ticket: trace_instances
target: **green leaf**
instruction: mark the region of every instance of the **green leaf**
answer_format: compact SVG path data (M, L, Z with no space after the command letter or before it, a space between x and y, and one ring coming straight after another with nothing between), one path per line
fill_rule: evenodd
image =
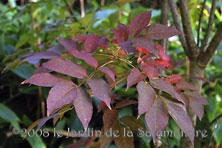
M20 120L16 114L9 108L3 104L0 104L0 118L1 118L12 123L15 122L19 122Z
M32 136L34 137L27 136L27 139L28 143L32 146L30 147L37 148L46 148L46 146L41 138L37 136Z

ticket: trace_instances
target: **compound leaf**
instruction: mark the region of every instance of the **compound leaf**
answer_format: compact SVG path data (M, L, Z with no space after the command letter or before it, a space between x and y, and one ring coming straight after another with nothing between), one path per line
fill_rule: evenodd
M67 75L77 78L80 78L81 79L86 77L87 76L86 71L84 68L77 64L72 62L73 61L67 60L57 59L53 59L45 63L43 63L43 67L47 68L47 69L61 73Z
M115 82L115 76L112 70L111 71L108 67L104 66L99 68L98 69L102 72L109 78L114 82Z
M127 86L126 90L127 90L132 86L135 84L136 84L141 81L145 79L146 78L146 74L145 76L141 71L140 73L139 69L135 68L133 68L127 78Z
M172 102L165 99L164 100L164 101L166 104L168 108L168 112L180 128L189 138L192 144L194 144L194 130L191 119L190 118L188 114L187 113L185 106L181 105L182 104Z
M89 53L95 52L98 46L99 38L97 35L92 34L90 35L89 35L87 39L86 39L84 43L85 51Z
M172 36L182 34L181 32L176 29L175 28L160 24L153 24L149 26L141 32L141 35L145 37L145 38L150 40L154 39L159 40L157 39L162 39L172 37Z
M85 131L87 130L87 128L92 116L93 110L92 102L89 95L81 88L77 88L77 95L75 101L74 99L74 104L75 110L77 114L77 115L81 122L83 126Z
M131 36L135 36L139 34L149 23L151 16L151 11L147 12L145 12L141 13L134 17L129 26L129 33Z
M88 53L87 53L83 51L73 50L68 50L69 54L70 53L75 57L80 59L84 61L91 66L95 68L99 67L98 66L98 61Z
M104 131L105 132L109 130L113 127L114 124L117 119L118 115L118 111L114 109L111 110L107 109L106 110L104 113L103 117Z
M154 89L147 83L143 81L140 81L137 86L138 94L138 112L139 116L144 113L148 111L149 111L149 110L153 104L154 100L155 100L155 96L156 94Z
M159 133L157 132L161 132L164 131L168 123L169 117L169 116L166 109L165 110L164 104L160 98L156 98L152 106L149 111L145 114L145 120L151 132L153 139L154 143L156 143L157 136Z
M60 38L59 40L58 38L58 41L65 49L70 50L80 50L81 48L79 44L75 41L72 39L64 39Z
M47 116L49 116L54 110L59 108L67 104L73 103L73 102L76 98L76 88L72 85L57 85L53 87L52 87L49 92L49 94L47 100Z
M92 90L92 94L100 100L104 102L107 106L107 107L111 109L110 105L111 99L111 90L109 86L103 79L99 78L94 78L96 79L87 79L87 83L91 89Z
M72 81L68 80L58 77L51 75L53 74L45 73L39 73L32 75L32 76L21 83L22 84L28 83L39 86L50 87L57 85L65 85L65 84L69 85L73 85L74 83Z
M162 91L166 92L171 95L171 96L184 104L185 104L185 103L181 97L179 93L178 94L174 88L174 86L165 81L161 79L151 79L150 82L152 86Z

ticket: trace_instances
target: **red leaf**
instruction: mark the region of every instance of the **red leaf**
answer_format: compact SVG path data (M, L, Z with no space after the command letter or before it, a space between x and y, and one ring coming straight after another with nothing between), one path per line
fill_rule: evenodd
M107 109L104 113L103 117L104 131L105 132L106 132L111 129L112 129L113 126L118 117L118 111L114 109L111 110Z
M153 24L149 26L141 32L141 35L145 37L147 40L151 40L156 39L156 40L161 39L168 38L173 36L182 34L181 32L176 29L165 25L159 24Z
M88 53L87 53L83 51L72 50L68 50L69 54L70 53L75 57L83 60L91 66L95 68L99 67L98 66L98 61Z
M97 68L102 72L109 78L114 82L115 82L115 76L112 70L111 71L108 67L102 66L104 67Z
M181 94L178 94L174 88L174 86L168 83L161 79L151 79L150 82L152 86L162 91L166 92L171 95L171 96L184 104L185 104L183 100L180 95Z
M132 86L135 84L136 84L141 81L145 79L147 77L136 68L133 68L130 73L127 77L127 86L126 90L127 90Z
M96 35L93 34L89 35L84 44L85 50L86 52L90 53L95 52L98 46L99 37Z
M53 59L45 63L43 63L43 67L44 67L50 70L58 72L64 74L77 78L80 78L81 79L86 77L87 76L86 71L84 68L79 65L72 62L68 60L57 59Z
M149 111L149 110L153 104L154 102L156 93L154 89L147 83L143 81L140 81L137 86L138 94L138 112L139 116L144 113L148 111Z
M159 55L160 59L164 60L165 61L170 61L170 56L166 54L164 50L160 44L156 43L155 44L156 49L157 48Z
M35 53L34 53L25 58L23 61L26 61L34 65L38 64L39 62L39 60L44 59L49 59L58 58L59 56L59 55L53 52L47 51L43 51Z
M118 42L123 42L127 40L129 35L128 34L128 27L127 26L123 24L119 24L117 29L114 29L113 32Z
M156 143L157 135L164 131L168 123L169 117L169 116L166 109L165 110L164 104L160 98L156 98L152 106L149 111L145 114L145 120L151 132L153 139L154 143Z
M105 103L102 101L101 100L98 110L98 112L102 111L103 109L107 107Z
M83 42L86 42L84 41L88 38L87 37L82 35L78 35L74 37L74 39L79 40Z
M109 109L111 109L110 105L111 99L111 90L109 86L103 79L99 78L94 78L96 79L87 79L87 83L91 89L92 90L92 94L100 100L104 102L105 102L105 103Z
M165 79L165 81L169 83L170 84L174 84L180 81L181 79L182 81L182 77L181 76L177 74L174 74L170 76Z
M98 46L101 47L106 48L108 46L106 37L104 36L100 37L100 38L98 42Z
M208 105L208 103L206 99L197 92L184 92L184 94L188 99L189 97L189 105L194 113L197 114L197 115L199 118L201 120L203 116L204 112L203 106L201 105Z
M159 77L159 73L157 68L155 66L148 64L142 64L142 68L143 72L147 75L149 79L158 78Z
M93 108L91 100L88 94L81 88L77 88L77 95L75 101L74 99L74 104L75 110L77 114L77 115L81 122L86 132L89 123L91 119L93 111Z
M58 38L58 41L65 49L70 50L80 50L81 48L79 44L75 41L72 39L64 39L60 38L59 40Z
M153 41L145 38L146 37L138 36L140 37L136 37L132 39L132 44L133 42L134 46L138 46L142 48L147 50L149 52L155 55L158 55L158 53L155 47L155 45Z
M119 102L118 102L115 107L116 108L120 108L130 105L139 103L137 101L133 100L123 100Z
M135 36L139 34L149 23L151 16L151 11L147 12L141 13L140 14L135 17L134 17L129 26L129 32L130 36Z
M39 86L50 87L57 85L73 85L73 82L69 80L64 79L59 77L53 76L52 74L46 73L38 73L40 74L36 74L32 75L32 76L21 83L22 84L28 83Z
M149 51L146 49L139 46L135 46L136 49L141 53L145 54L149 54Z
M71 85L57 85L53 87L52 87L50 91L49 90L49 94L47 100L47 116L49 116L54 110L59 108L67 104L73 103L73 102L76 98L76 88Z
M141 129L146 129L145 124L142 120L137 118L134 116L124 116L120 118L120 121L126 125L126 126L135 131L139 131Z
M192 144L194 145L194 130L191 119L190 118L188 114L187 113L186 109L183 105L176 103L165 100L163 101L167 104L168 110L168 111L171 116L180 128L189 138Z

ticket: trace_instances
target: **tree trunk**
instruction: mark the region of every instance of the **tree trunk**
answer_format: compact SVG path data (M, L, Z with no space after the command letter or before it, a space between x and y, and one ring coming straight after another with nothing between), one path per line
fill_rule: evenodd
M204 75L205 69L200 67L197 63L195 58L195 60L191 60L189 66L190 67L189 70L189 76L190 82L194 85L195 85L199 92L201 92L202 85L202 81L198 80L197 77L204 77ZM188 137L182 137L180 143L180 148L193 148L193 146L190 141ZM188 109L188 113L190 116L194 126L195 128L196 122L196 116L189 107Z

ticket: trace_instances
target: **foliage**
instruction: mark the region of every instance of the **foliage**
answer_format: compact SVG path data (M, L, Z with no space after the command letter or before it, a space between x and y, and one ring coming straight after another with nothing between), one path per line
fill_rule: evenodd
M181 133L176 124L191 138L195 138L195 146L207 145L215 142L219 148L221 141L220 130L221 132L220 120L211 123L221 112L221 82L219 78L221 74L220 67L221 54L220 49L214 58L211 66L208 66L206 76L213 82L205 84L202 92L209 102L209 107L205 107L206 116L203 116L203 109L202 105L207 103L202 96L196 93L194 87L183 79L185 67L177 68L182 62L174 62L173 59L183 60L185 57L178 42L171 42L169 52L174 58L169 57L156 40L182 33L175 29L158 24L152 24L159 21L160 10L152 10L152 17L150 21L151 12L144 12L148 10L137 3L129 4L127 0L121 0L115 5L107 5L100 7L98 2L92 0L90 5L86 4L87 15L81 19L78 12L79 6L75 7L71 16L64 1L57 1L49 0L26 4L20 6L16 4L8 6L0 4L0 56L1 60L0 69L8 72L2 74L0 78L1 84L1 109L0 113L1 133L1 146L6 147L21 145L23 147L59 147L65 147L72 142L75 147L83 146L104 147L109 144L113 145L113 140L118 147L130 147L134 145L150 147L152 145L151 134L164 130L164 129ZM189 105L202 120L197 125L196 129L207 129L207 136L202 139L196 137L190 133L191 129L190 120L185 111ZM86 137L79 135L75 138L66 138L67 127L75 131L94 130L101 130L103 134L99 138L92 136ZM196 9L203 3L198 0L191 0L190 9L193 33L197 34L197 14L200 9ZM38 136L32 137L28 136L23 140L26 135L22 129L29 127L30 132L36 126L41 130L42 125L50 134L48 138ZM180 137L167 137L161 136L164 143L168 143L172 147L179 146ZM207 7L204 14L202 24L205 29L208 15L208 8L211 4L207 0ZM17 85L24 79L28 79L23 82L46 87L46 88L23 85ZM114 136L109 137L106 133L114 132L115 130L120 131L120 137L116 138ZM44 118L44 102L46 97L48 116ZM11 132L14 128L22 130L17 136ZM217 9L215 16L220 20L220 13ZM53 135L55 128L62 131ZM152 140L158 142L159 138L154 136ZM54 129L50 128L52 123L53 118ZM200 35L201 39L204 35L204 31ZM143 16L135 17L138 13ZM202 99L197 101L197 96ZM146 136L138 136L139 133ZM149 19L139 19L143 17ZM43 115L40 115L41 110Z
M92 118L93 110L91 95L100 100L100 109L106 110L103 116L104 133L110 129L115 129L120 132L119 136L123 136L123 128L130 125L124 125L117 119L118 111L115 106L122 102L111 98L116 87L127 82L127 89L137 84L138 98L138 118L145 113L145 121L149 128L155 144L158 133L163 132L167 125L170 115L194 144L194 131L191 120L186 111L188 105L197 114L200 120L203 115L203 106L209 103L196 91L195 87L183 80L181 76L176 74L172 75L170 73L173 68L170 57L164 51L160 44L153 42L153 40L168 38L174 35L182 33L173 28L158 24L150 24L151 12L144 12L134 17L129 26L123 24L119 24L117 29L113 29L114 38L99 36L92 34L77 35L73 39L67 38L61 38L57 40L65 49L65 51L58 48L58 45L54 46L43 52L32 53L23 59L31 63L45 59L49 61L38 63L38 67L34 75L21 83L23 84L28 83L40 86L51 87L47 100L47 117L39 122L51 118L47 118L53 115L54 123L64 115L63 111L66 107L68 111L70 106L63 107L68 104L72 104L86 132ZM133 147L133 137L122 137L113 139L118 147ZM168 71L169 75L163 75L161 71ZM129 102L125 101L121 108L127 106ZM128 71L129 75L120 73ZM108 110L112 110L108 115ZM133 124L137 124L138 120ZM112 122L109 121L112 117Z

